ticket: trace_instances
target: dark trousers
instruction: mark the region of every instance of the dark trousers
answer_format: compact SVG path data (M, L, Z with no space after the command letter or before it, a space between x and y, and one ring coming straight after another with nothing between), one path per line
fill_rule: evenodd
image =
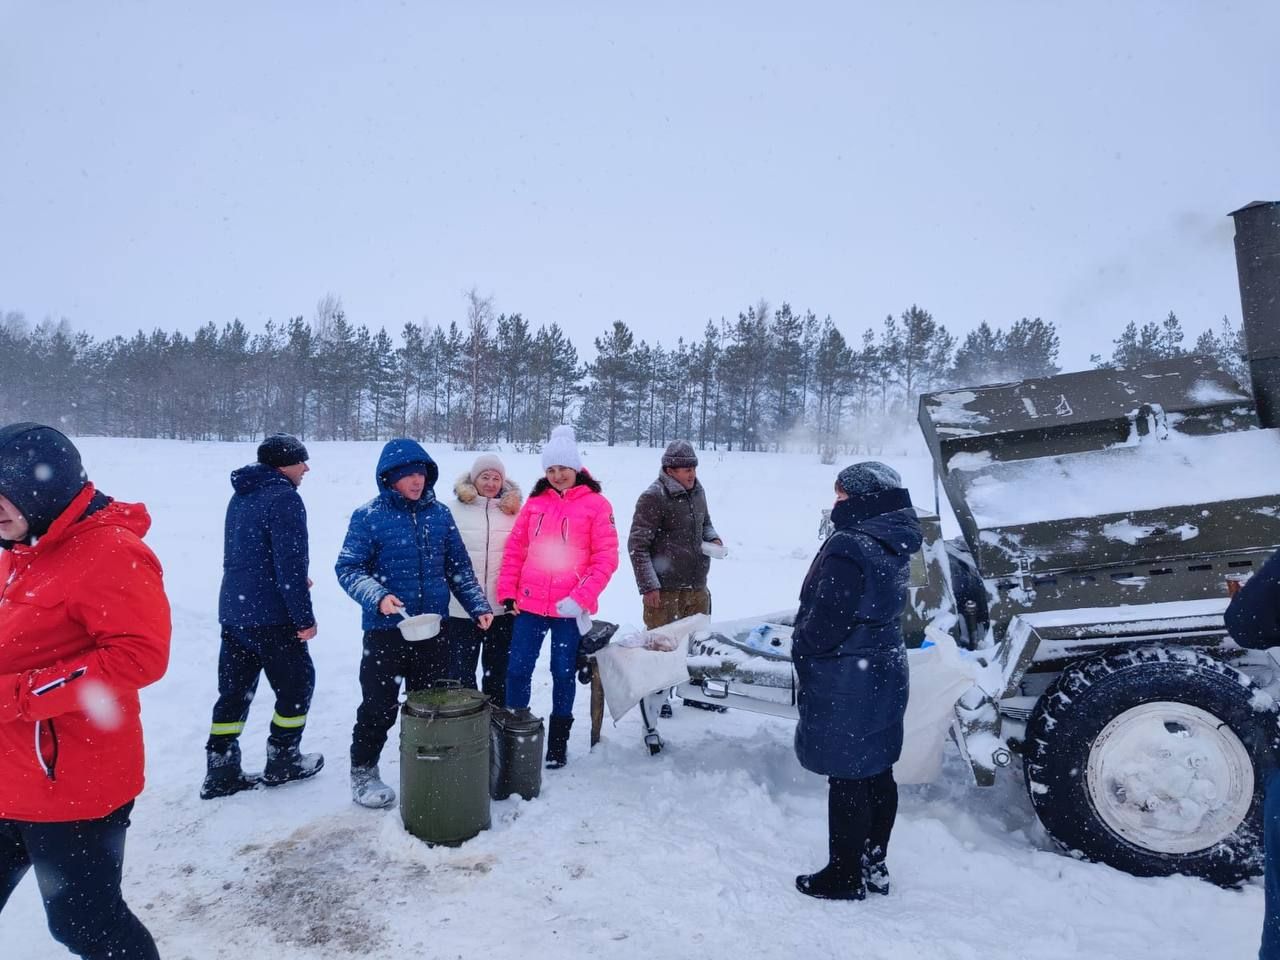
M444 677L448 663L448 646L443 636L415 642L406 641L397 629L365 631L359 674L362 696L352 733L351 766L370 766L377 763L390 730L396 722L402 679L407 691L425 690Z
M222 754L230 750L243 730L260 677L264 672L276 698L269 736L269 741L281 747L296 743L301 739L315 685L315 672L307 642L301 641L290 625L246 628L227 627L223 629L218 672L219 696L214 706L208 749Z
M870 862L884 861L897 812L898 802L897 786L890 769L871 777L860 779L829 778L829 844L831 864L851 879L860 875L863 857Z
M574 700L578 650L580 635L574 618L549 617L522 612L516 615L511 644L506 691L507 706L512 709L528 707L531 694L531 679L544 638L550 630L551 638L550 666L553 682L553 697L552 716L571 717Z
M1263 820L1264 840L1265 906L1259 960L1280 960L1280 770L1269 773L1266 783Z
M126 832L133 801L98 819L52 823L0 820L0 911L27 870L34 867L52 936L74 954L86 960L159 960L159 953L149 932L125 904L120 891Z
M511 615L495 616L489 629L483 632L472 619L449 617L445 625L445 635L449 652L449 664L446 676L469 688L474 687L477 664L481 664L483 672L479 688L496 706L506 706L506 681L513 626L515 617Z

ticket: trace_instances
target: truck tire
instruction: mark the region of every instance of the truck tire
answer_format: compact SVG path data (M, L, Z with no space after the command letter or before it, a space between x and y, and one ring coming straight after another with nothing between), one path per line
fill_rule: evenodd
M1276 733L1276 705L1247 675L1201 652L1183 648L1144 648L1101 655L1068 666L1039 700L1027 725L1024 758L1026 785L1038 817L1054 840L1069 850L1137 876L1192 875L1228 886L1261 871L1261 817L1266 760Z

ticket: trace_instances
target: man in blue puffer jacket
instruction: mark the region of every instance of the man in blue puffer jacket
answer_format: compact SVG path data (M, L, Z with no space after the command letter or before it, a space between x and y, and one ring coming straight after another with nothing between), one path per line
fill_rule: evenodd
M829 777L829 863L823 870L796 878L796 887L806 895L827 899L862 900L868 890L889 892L885 855L897 808L897 789L891 769L901 753L909 670L899 621L908 598L909 559L922 545L922 531L898 473L882 463L868 461L845 468L835 483L836 500L831 517L835 530L817 554L803 584L793 632L793 659L799 686L795 752L805 769Z
M438 467L418 442L403 438L390 440L384 447L375 472L380 495L354 511L336 565L337 578L346 592L363 607L364 643L360 671L362 697L353 731L351 751L352 800L365 807L378 808L392 805L396 793L381 780L377 761L396 718L402 676L408 690L424 689L443 676L449 659L442 638L407 642L398 630L402 610L408 616L432 613L447 618L450 591L484 631L492 624L492 613L450 511L435 498Z
M323 767L322 754L301 754L299 748L314 688L315 672L307 643L318 633L309 593L307 511L296 489L309 468L307 449L298 439L282 433L267 437L258 448L258 461L231 472L234 493L227 508L224 531L224 570L219 599L219 620L223 631L218 670L219 697L214 706L210 734L206 747L208 769L199 795L209 800L253 788L260 782L275 785L311 777ZM242 772L239 740L262 672L277 696L267 746L267 762L262 776Z

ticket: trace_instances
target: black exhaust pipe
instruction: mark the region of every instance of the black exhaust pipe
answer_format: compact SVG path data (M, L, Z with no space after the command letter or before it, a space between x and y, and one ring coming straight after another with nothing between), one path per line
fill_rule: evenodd
M1245 344L1245 360L1248 366L1260 423L1265 427L1280 427L1280 202L1252 202L1231 213L1235 224L1235 247L1242 306L1242 326Z

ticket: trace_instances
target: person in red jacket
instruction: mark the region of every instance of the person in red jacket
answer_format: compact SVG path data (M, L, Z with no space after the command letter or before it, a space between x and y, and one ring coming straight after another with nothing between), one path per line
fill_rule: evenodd
M114 501L88 483L77 448L60 431L31 422L0 427L0 910L28 869L34 868L52 935L76 955L91 960L151 960L159 956L150 933L125 904L120 889L125 838L133 803L143 787L143 744L138 689L160 679L168 664L171 624L160 564L141 539L151 524L145 506Z
M551 769L564 767L573 719L574 686L580 635L588 631L601 594L618 566L618 540L612 509L599 484L583 467L574 434L570 426L557 426L541 452L545 476L537 481L506 543L496 591L508 612L517 613L513 629L506 685L507 707L515 711L529 707L532 675L545 636L550 631L553 702L547 740L546 766Z

